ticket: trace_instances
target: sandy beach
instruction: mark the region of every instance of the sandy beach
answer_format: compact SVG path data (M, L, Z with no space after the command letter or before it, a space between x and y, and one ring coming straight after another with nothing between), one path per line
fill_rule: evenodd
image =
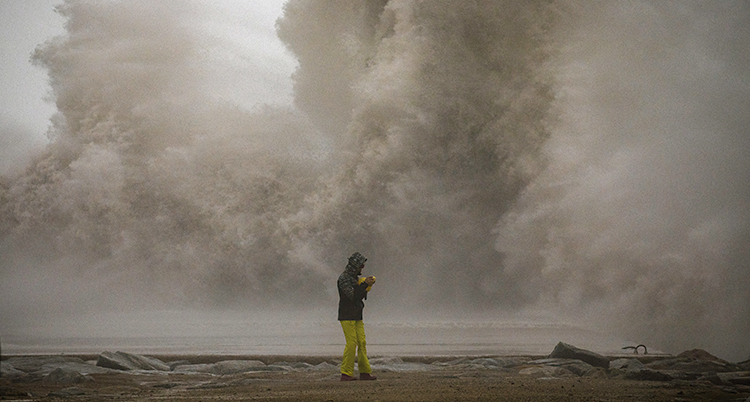
M533 366L528 364L512 368L489 368L471 364L442 364L434 359L423 358L425 362L433 361L429 370L376 370L377 381L340 382L335 357L255 356L200 356L158 356L165 361L185 360L195 364L207 364L229 360L261 359L267 362L285 360L323 368L312 370L255 371L226 375L147 371L86 374L84 381L73 383L58 383L47 381L44 377L0 378L0 400L145 401L168 400L172 401L253 400L298 401L473 401L495 400L514 401L745 401L750 399L750 387L717 385L707 381L649 381L628 379L612 376L611 370L603 370L588 376L551 376L541 372L533 373L523 369ZM86 362L95 356L77 356ZM412 364L424 364L415 360Z

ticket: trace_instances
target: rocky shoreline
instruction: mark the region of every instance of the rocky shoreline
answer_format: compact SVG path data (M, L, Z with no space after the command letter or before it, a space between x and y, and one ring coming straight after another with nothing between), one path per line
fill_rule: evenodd
M487 400L502 395L504 400L521 400L531 395L540 400L608 400L639 400L642 396L654 400L717 400L750 401L750 361L730 363L698 349L674 355L637 354L617 356L604 356L560 342L549 356L420 357L376 357L371 359L371 365L380 378L377 385L368 387L379 400L438 400L454 391L454 387L465 390L454 394L451 400ZM76 400L108 400L114 395L123 400L190 400L203 397L238 400L252 393L258 394L251 399L300 400L312 395L323 400L348 400L358 389L342 387L337 381L339 359L333 357L263 356L151 356L107 351L95 356L4 356L0 366L0 399L30 400L72 398ZM583 384L591 390L587 393L558 393L556 387L581 388ZM599 388L603 395L596 396Z

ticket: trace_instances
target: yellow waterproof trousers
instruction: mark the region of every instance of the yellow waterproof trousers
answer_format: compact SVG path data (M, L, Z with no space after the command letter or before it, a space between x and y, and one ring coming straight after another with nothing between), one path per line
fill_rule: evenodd
M346 320L340 321L346 341L340 372L349 376L354 376L354 369L355 353L358 358L358 370L360 374L372 372L367 356L366 345L366 341L363 321Z

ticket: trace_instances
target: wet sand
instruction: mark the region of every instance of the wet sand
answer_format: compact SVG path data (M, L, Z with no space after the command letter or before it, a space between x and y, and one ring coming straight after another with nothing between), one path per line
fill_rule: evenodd
M94 380L74 387L39 383L33 384L11 384L16 395L7 395L2 398L23 399L27 394L35 398L57 398L80 401L145 401L168 400L173 401L248 400L301 401L469 401L493 400L514 401L684 401L735 400L742 395L726 393L710 385L698 386L691 384L684 387L668 383L604 379L539 379L493 371L378 373L378 381L339 382L338 374L293 372L277 373L250 373L224 377L219 381L214 377L203 375L171 375L165 376L117 374L103 374L91 375Z
M256 372L220 376L204 374L156 373L124 373L90 374L90 380L75 384L51 384L43 381L23 382L0 379L0 400L14 400L131 401L204 401L221 400L232 401L255 400L292 401L481 401L490 400L515 401L744 401L750 397L750 389L738 391L705 383L673 381L667 382L626 380L606 377L596 378L580 377L558 378L536 377L519 374L517 370L496 369L492 370L461 367L444 367L431 371L377 372L378 381L340 382L337 370ZM182 359L207 363L239 357L235 356L171 356L168 360ZM329 359L305 357L305 361L312 363ZM257 357L242 356L243 360ZM284 360L291 361L292 357L286 356ZM269 356L263 360L275 360Z

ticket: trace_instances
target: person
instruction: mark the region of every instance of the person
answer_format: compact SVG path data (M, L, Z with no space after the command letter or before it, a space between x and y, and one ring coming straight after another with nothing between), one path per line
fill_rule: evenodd
M364 300L367 296L368 290L375 282L375 276L370 276L360 282L359 277L367 260L360 252L355 252L349 258L345 270L339 277L337 283L339 296L338 317L343 330L346 342L340 369L341 375L341 381L352 381L357 379L354 375L354 368L355 354L358 360L359 380L376 380L376 377L371 375L372 371L367 357L366 342L363 319Z

